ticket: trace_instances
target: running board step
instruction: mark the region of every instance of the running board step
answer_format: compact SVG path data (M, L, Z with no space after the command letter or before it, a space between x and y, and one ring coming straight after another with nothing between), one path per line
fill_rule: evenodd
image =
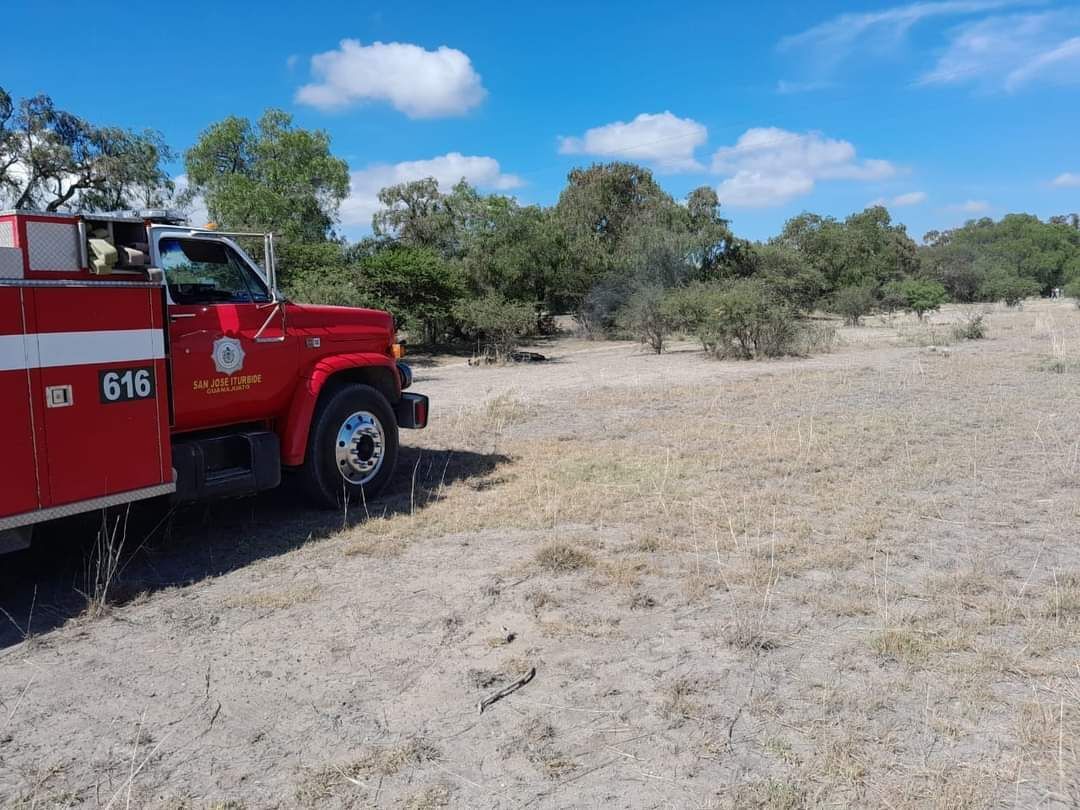
M281 479L280 448L278 436L271 431L249 431L177 440L173 446L173 463L177 472L177 487L175 497L176 501L191 501L215 498L243 496L278 486Z

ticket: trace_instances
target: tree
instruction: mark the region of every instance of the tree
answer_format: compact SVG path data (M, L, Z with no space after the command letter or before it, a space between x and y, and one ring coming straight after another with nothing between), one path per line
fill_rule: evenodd
M681 274L691 265L691 247L684 242L677 256L672 253L673 244L669 241L654 257L660 264L641 255L641 250L651 242L647 232L654 236L660 231L685 233L687 212L659 187L648 169L629 163L616 162L572 170L555 208L555 216L566 237L568 273L577 280L576 315L589 332L607 329L615 323L615 314L636 287L650 282L650 276Z
M866 284L858 286L846 286L839 289L832 295L829 306L831 311L844 317L845 321L852 326L858 326L862 317L872 312L875 304L875 293L874 288Z
M482 228L476 220L470 225L459 225L459 229L466 232L466 248L462 260L475 289L497 291L507 299L530 304L535 308L537 330L541 327L544 312L560 311L573 304L583 292L575 287L575 281L567 271L567 245L565 236L550 210L535 206L520 206L513 200L503 197L486 198L488 218Z
M825 293L836 292L844 287L869 287L876 296L884 284L913 273L918 267L917 247L902 225L894 225L887 210L879 205L852 215L842 222L810 213L805 213L788 220L780 236L769 242L797 251L811 267L823 275Z
M394 245L375 252L361 261L354 267L359 276L358 286L366 296L367 305L389 310L411 334L428 343L436 342L454 318L455 306L465 296L466 290L463 277L458 268L431 249Z
M225 228L243 230L274 230L291 240L314 242L326 239L335 221L340 204L348 194L349 177L347 164L330 153L330 137L322 130L312 131L293 127L291 115L279 110L268 109L254 125L248 119L231 116L211 126L200 134L198 141L184 156L190 187L203 195L211 216Z
M754 245L749 255L754 277L762 281L774 296L799 311L808 312L812 310L822 294L825 284L824 276L816 269L797 251L781 244Z
M378 198L384 208L373 215L373 231L378 236L392 238L407 246L433 249L444 254L450 253L454 237L454 222L445 196L440 192L437 180L433 178L425 178L384 188L379 191Z
M949 299L943 285L936 281L918 278L908 278L898 282L893 282L897 296L905 309L916 314L919 320L923 320L927 312L935 311Z
M17 209L72 210L99 211L157 205L171 197L174 186L161 165L173 156L160 134L151 130L137 133L119 128L97 126L75 115L58 109L49 96L40 95L15 103L10 95L0 87L0 202Z
M716 190L710 186L703 186L693 190L687 197L686 212L687 227L691 249L691 260L696 269L696 277L703 280L713 279L735 273L744 274L748 269L748 244L733 235L728 221L720 215L720 204Z
M967 222L962 227L936 234L920 252L924 273L941 281L957 301L994 300L1047 292L1080 274L1080 233L1068 217L1052 218L1047 223L1027 214L1010 214L997 221L987 218Z
M990 302L1003 301L1007 306L1014 307L1021 303L1027 297L1038 295L1042 289L1038 281L1021 276L1011 269L991 261L984 263L991 265L982 274L977 295L977 300Z

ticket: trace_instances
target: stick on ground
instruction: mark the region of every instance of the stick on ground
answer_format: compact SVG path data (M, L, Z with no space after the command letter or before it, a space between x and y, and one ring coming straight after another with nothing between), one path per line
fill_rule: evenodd
M479 711L482 714L487 707L504 698L511 694L530 682L534 677L536 673L536 668L532 667L525 675L506 687L486 698L480 701L478 705Z

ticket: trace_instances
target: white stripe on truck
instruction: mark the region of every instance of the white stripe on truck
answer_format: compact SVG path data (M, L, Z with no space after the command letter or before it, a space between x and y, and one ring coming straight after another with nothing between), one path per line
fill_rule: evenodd
M122 363L161 359L165 357L163 331L154 329L45 333L0 336L0 371L20 370L68 366Z

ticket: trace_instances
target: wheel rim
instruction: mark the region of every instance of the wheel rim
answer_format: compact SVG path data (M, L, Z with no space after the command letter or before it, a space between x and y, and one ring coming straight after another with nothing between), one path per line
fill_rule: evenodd
M344 480L353 485L362 485L368 483L378 474L385 457L385 436L380 420L373 414L366 411L358 411L349 416L342 424L337 433L335 448L335 458L337 467Z

